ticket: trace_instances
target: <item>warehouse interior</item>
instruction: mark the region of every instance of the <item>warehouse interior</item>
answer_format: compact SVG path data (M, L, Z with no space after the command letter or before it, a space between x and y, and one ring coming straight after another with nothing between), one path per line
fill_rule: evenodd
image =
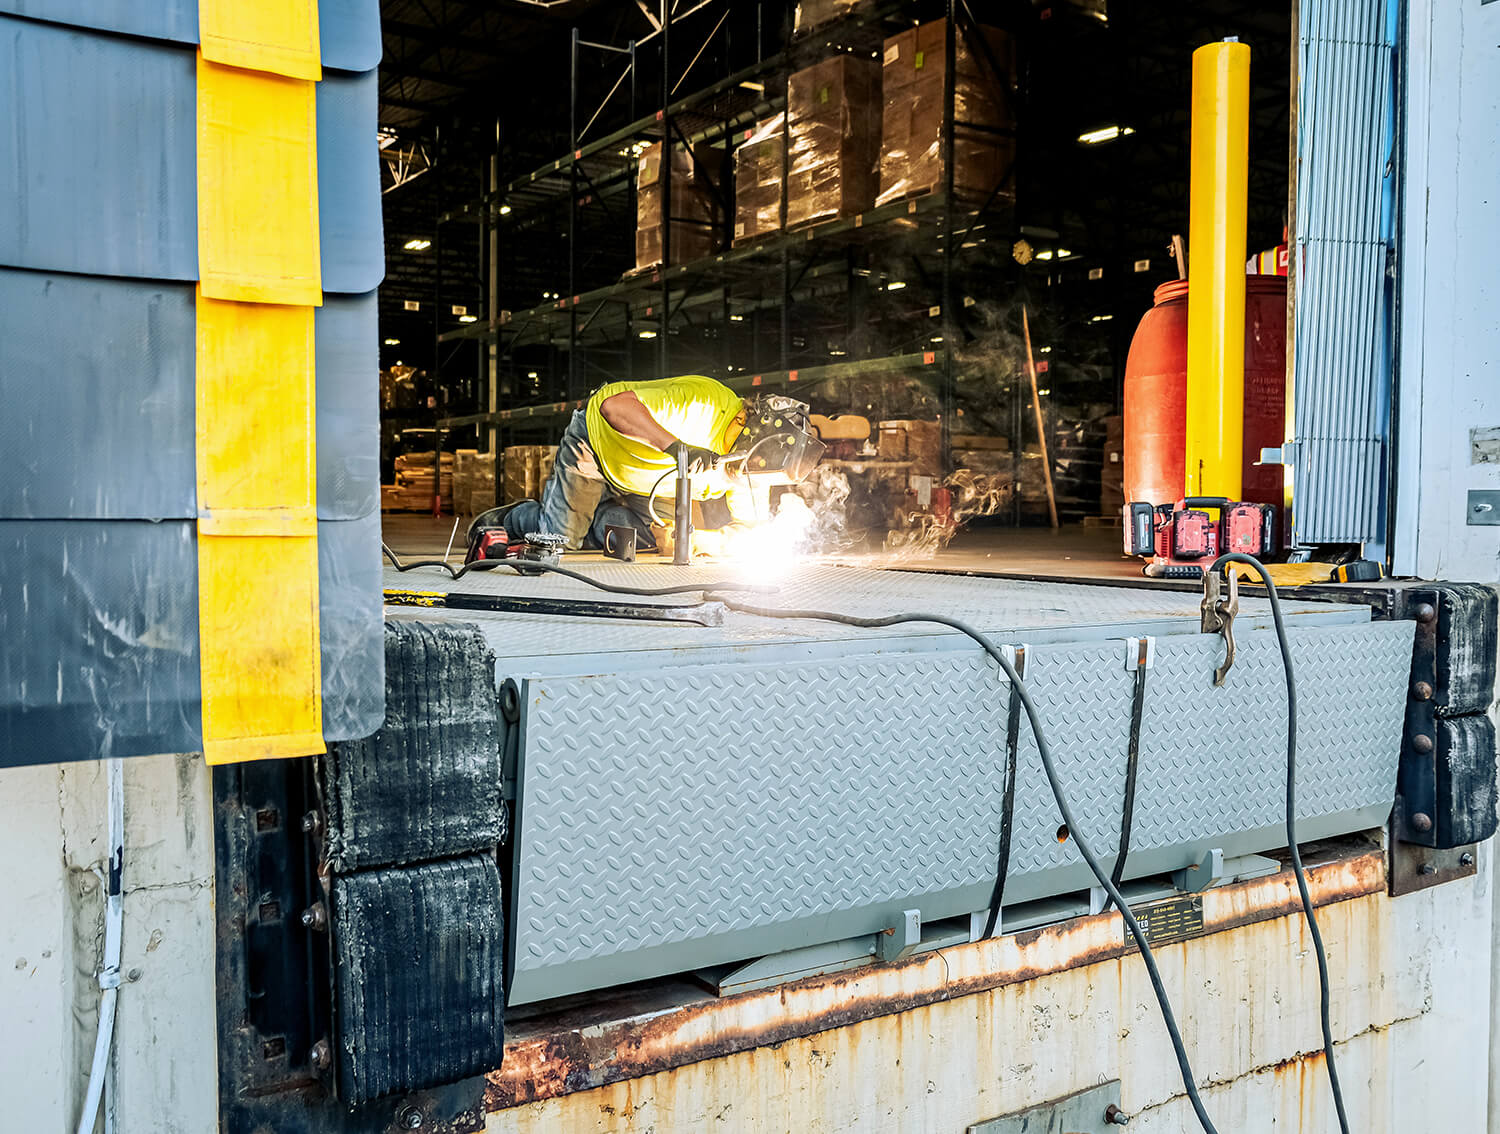
M1500 520L1500 431L1487 294L1496 81L1484 25L1429 0L1292 0L1287 6L1135 0L180 0L160 5L0 0L0 212L0 373L16 376L0 437L21 471L0 503L9 585L0 587L0 845L14 865L0 891L0 1019L19 1022L0 1080L16 1128L167 1134L698 1132L1194 1129L1480 1129L1492 1027L1495 904L1497 587Z
M380 115L387 277L381 293L381 472L386 540L398 553L439 553L483 507L536 494L573 405L605 382L704 373L744 393L773 389L807 401L814 414L869 422L868 435L836 438L805 498L836 515L814 552L940 554L956 566L1028 573L1139 576L1140 562L1120 554L1124 376L1132 338L1157 289L1183 274L1173 239L1188 234L1191 55L1196 46L1234 36L1252 47L1247 243L1250 256L1283 244L1288 199L1291 20L1287 6L1076 0L975 6L937 2L677 3L666 26L653 6L587 1L495 4L385 0ZM929 68L915 105L936 152L908 178L899 166L907 104L898 37L942 50L942 22L952 7L960 53L953 129L943 131L943 71ZM666 121L675 156L673 268L661 279L660 186L641 188ZM941 148L953 136L954 191L948 196ZM780 142L790 78L793 138ZM1281 374L1284 325L1267 348ZM1279 467L1266 470L1279 505ZM781 168L794 170L783 202Z

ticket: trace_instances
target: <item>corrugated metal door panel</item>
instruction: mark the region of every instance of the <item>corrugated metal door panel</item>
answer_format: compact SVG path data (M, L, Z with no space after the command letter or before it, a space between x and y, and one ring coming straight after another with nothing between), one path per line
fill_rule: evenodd
M1390 140L1392 42L1387 18L1388 0L1305 0L1300 10L1300 67L1298 156L1293 509L1294 536L1300 543L1383 541L1391 369L1388 345L1387 232L1383 194Z

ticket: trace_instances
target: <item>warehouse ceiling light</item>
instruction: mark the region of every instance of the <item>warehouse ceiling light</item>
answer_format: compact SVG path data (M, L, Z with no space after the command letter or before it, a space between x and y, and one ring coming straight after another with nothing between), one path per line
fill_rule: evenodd
M744 315L736 313L729 316L731 321L740 322L744 322Z
M403 245L404 249L412 251L423 251L430 247L432 242L430 239L420 238L411 238Z
M1111 125L1087 132L1078 136L1078 142L1088 145L1099 144L1135 133L1134 129L1127 126Z
M1054 253L1050 250L1047 250L1036 253L1035 259L1039 261L1050 261L1053 257Z
M639 338L646 339L653 339L657 336L657 332L653 330L643 330L637 333Z
M534 380L538 378L538 372L534 370L527 372L527 378Z
M747 81L740 82L739 87L757 92L764 92L765 87L764 83L757 81Z
M500 215L509 215L513 209L508 204L502 204L498 210Z
M383 341L384 345L389 346L393 346L400 345L401 340L397 338L385 338Z
M897 280L888 282L885 286L886 291L894 291L902 289L908 285L903 281Z
M477 321L477 316L470 314L466 314L459 317L459 322L464 323L472 323Z

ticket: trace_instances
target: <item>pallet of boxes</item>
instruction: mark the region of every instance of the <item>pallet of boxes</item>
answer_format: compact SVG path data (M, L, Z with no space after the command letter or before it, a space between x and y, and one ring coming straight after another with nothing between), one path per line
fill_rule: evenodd
M669 261L673 266L708 256L720 250L723 224L721 201L724 154L720 148L705 145L664 147L660 142L647 146L637 161L637 205L636 262L632 274L649 271L664 264L664 234L669 232Z
M940 191L945 187L944 145L947 20L938 20L911 28L885 40L882 61L882 102L878 205ZM1012 41L1005 31L987 27L966 30L955 27L955 75L953 177L954 198L978 205L1014 194L1015 119L1012 92L1015 72Z
M537 445L523 445L506 447L502 453L503 499L507 504L527 499L539 500L544 485L551 474L557 451L557 446Z
M427 451L400 455L395 458L394 484L382 486L382 511L431 511L434 503L434 452ZM445 511L451 511L453 506L453 452L444 452L441 459L440 482L441 507Z
M454 455L452 489L455 513L466 515L476 515L494 506L496 502L495 454L491 453L481 453L474 449L457 449Z
M881 120L881 68L877 60L850 54L837 54L789 76L787 89L786 200L786 228L796 229L828 220L857 215L874 205L880 156Z
M785 113L759 121L754 127L745 130L734 152L734 207L733 244L738 247L779 231L783 228L782 191L785 150Z

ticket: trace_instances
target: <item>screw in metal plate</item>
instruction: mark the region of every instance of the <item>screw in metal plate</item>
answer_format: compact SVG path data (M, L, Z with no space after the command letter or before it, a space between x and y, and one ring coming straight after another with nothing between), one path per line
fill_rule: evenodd
M1470 867L1474 865L1476 860L1474 854L1470 852L1465 852L1461 854L1459 861L1463 867Z
M314 1068L319 1071L327 1070L331 1065L332 1058L331 1053L331 1047L326 1037L315 1042L309 1050L309 1061Z
M1418 700L1429 700L1433 695L1433 687L1428 682L1417 682L1413 688L1413 696Z
M1430 876L1436 873L1436 867L1429 863L1424 863L1417 869L1420 876Z
M1425 832L1431 830L1433 824L1431 818L1428 814L1421 812L1417 812L1411 816L1411 824L1414 829L1420 832Z
M1436 610L1432 604L1422 603L1416 608L1415 613L1416 621L1424 624L1432 622L1436 616Z
M1119 1125L1122 1126L1129 1124L1131 1118L1115 1104L1111 1103L1106 1109L1104 1117L1107 1124Z
M402 1129L415 1130L422 1128L424 1124L424 1117L420 1109L409 1104L399 1110L396 1117L398 1126Z

